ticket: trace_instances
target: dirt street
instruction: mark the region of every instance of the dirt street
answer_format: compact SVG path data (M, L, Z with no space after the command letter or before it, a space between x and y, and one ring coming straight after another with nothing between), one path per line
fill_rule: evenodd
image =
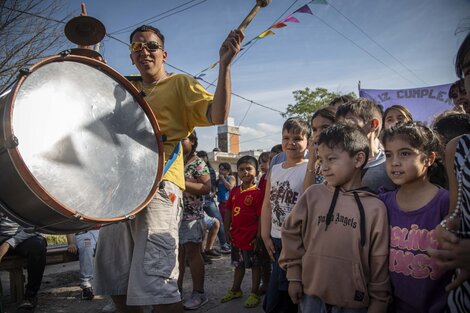
M34 313L100 313L102 309L108 302L108 298L100 296L96 296L94 300L90 301L80 300L81 290L79 287L78 261L71 263L47 266L39 296L39 303ZM248 269L242 287L245 297L221 305L220 300L227 290L231 287L233 275L233 269L230 264L230 256L223 256L222 259L214 260L212 265L206 265L205 289L210 301L200 309L195 311L187 311L190 312L214 312L232 313L249 312L256 313L263 312L260 306L253 309L244 309L243 304L250 291L251 281L251 273ZM9 302L9 295L8 274L2 272L1 277L4 294L3 300L5 312L10 313L14 313L17 307ZM189 296L192 287L189 269L186 272L184 284L183 288L185 296Z

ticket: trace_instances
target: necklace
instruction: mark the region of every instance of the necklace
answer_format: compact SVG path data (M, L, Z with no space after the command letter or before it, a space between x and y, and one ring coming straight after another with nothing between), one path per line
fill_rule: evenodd
M457 179L457 183L458 187L457 192L457 196L456 207L454 211L445 219L441 221L440 225L446 230L459 235L469 235L470 231L452 230L448 228L447 223L448 220L452 220L456 219L461 218L462 213L461 209L462 203L462 199L463 171L465 167L465 163L470 154L470 149L469 149L466 154L463 160L461 169L456 173Z
M140 94L144 97L153 93L159 82L166 78L169 75L165 72L163 76L161 78L150 83L142 83L142 89L140 92ZM151 85L152 87L153 88L149 91L145 91L145 89L150 87Z

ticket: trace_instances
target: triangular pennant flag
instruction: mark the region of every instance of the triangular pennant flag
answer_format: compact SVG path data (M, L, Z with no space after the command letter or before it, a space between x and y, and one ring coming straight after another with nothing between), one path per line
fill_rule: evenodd
M303 6L294 12L292 13L305 13L313 15L313 14L311 10L308 5L305 5Z
M280 21L279 23L293 22L294 23L300 23L300 21L295 17L291 15L289 15L289 16Z
M268 31L265 31L256 37L259 38L264 38L271 35L275 35L276 34L272 31L270 30L266 30Z
M275 29L278 28L282 28L288 26L284 23L280 22L270 27Z
M310 2L313 4L323 4L327 5L329 3L325 0L314 0Z

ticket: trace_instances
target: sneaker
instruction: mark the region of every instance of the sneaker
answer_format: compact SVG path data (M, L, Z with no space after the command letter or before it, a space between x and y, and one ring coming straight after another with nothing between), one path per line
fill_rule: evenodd
M208 265L212 264L212 260L203 252L201 253L204 261L204 264Z
M81 299L84 300L92 300L94 297L94 295L92 287L87 287L82 290L82 294Z
M205 293L201 293L194 291L193 292L191 296L188 300L184 302L183 306L185 310L194 310L198 309L208 302L208 299Z
M25 296L24 300L21 303L17 308L16 312L19 313L27 312L31 313L35 311L34 310L37 304L37 296Z
M117 309L113 301L111 300L103 307L101 312L104 313L113 313L117 311Z
M211 259L219 259L221 258L221 254L214 249L209 249L211 250L207 250L204 252L207 257Z
M231 254L231 248L227 243L223 245L219 248L219 252L222 254Z

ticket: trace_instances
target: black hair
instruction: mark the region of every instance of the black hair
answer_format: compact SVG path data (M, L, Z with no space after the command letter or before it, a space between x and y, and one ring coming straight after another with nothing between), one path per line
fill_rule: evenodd
M261 163L269 161L269 158L270 152L263 152L259 155L258 160L258 162Z
M442 146L438 135L431 129L421 122L416 121L412 122L408 122L397 125L383 131L381 140L384 147L386 147L387 142L395 138L401 139L407 142L409 145L428 156L434 152L436 156L434 163L428 168L427 175L429 178L431 183L437 184L443 187L447 187L447 177L445 173L445 168L441 158L442 152Z
M196 130L193 130L189 136L187 137L192 143L191 153L195 153L196 150L198 145L198 140L196 132Z
M331 126L320 133L318 141L318 145L324 144L331 149L339 148L347 152L353 158L357 153L362 152L365 154L365 159L364 164L360 167L363 168L366 164L370 153L369 140L362 130L355 125L344 123L339 123Z
M320 116L331 121L333 123L335 123L336 120L335 111L332 107L324 107L326 108L322 108L314 112L310 120L312 124L314 118Z
M373 100L365 98L358 98L350 101L339 106L336 112L336 119L345 118L347 114L351 114L362 119L365 124L369 123L375 118L379 120L382 124L382 111L380 108Z
M301 135L305 135L307 139L309 139L311 134L311 128L309 123L308 123L303 119L299 117L291 117L284 122L282 129L282 131L286 130L288 132L298 133Z
M406 119L406 121L413 121L413 118L411 113L406 107L399 104L396 104L389 107L384 111L383 115L382 126L383 124L384 126L387 115L391 110L395 110L400 112Z
M198 151L196 155L200 158L203 159L201 158L206 158L207 156L207 161L205 161L205 162L209 168L213 168L212 167L208 158L208 155L206 151L202 150Z
M224 169L229 171L230 174L232 174L231 166L230 164L226 162L223 162L219 164L219 170L221 166L223 169L224 167Z
M397 125L389 129L385 129L382 134L381 141L384 147L386 146L387 142L396 138L399 138L409 143L409 145L427 155L434 152L439 154L442 150L440 141L436 133L424 124L418 121L413 122L408 122Z
M273 146L270 151L270 152L278 154L282 152L282 144L278 144L274 146Z
M466 94L466 92L464 84L464 79L459 79L452 84L449 89L448 96L449 99L453 99L457 98L457 94L453 92L457 89L460 94Z
M255 157L247 155L242 157L237 161L237 169L241 164L246 163L253 165L255 168L257 174L258 172L258 162Z
M157 36L161 41L163 48L165 44L165 39L163 34L161 33L159 29L149 25L141 25L133 31L130 35L130 43L132 43L132 39L135 33L140 32L152 32L157 35Z
M455 66L455 70L457 75L459 78L463 78L463 72L464 60L466 56L470 53L470 32L468 32L465 38L460 46L456 56Z
M340 95L342 96L338 96L332 99L328 105L330 107L334 107L339 104L340 105L351 101L354 100L354 97L350 95Z
M442 142L443 147L452 139L459 136L470 132L470 115L463 112L450 110L452 111L446 111L438 116L433 123L433 130L438 133Z

